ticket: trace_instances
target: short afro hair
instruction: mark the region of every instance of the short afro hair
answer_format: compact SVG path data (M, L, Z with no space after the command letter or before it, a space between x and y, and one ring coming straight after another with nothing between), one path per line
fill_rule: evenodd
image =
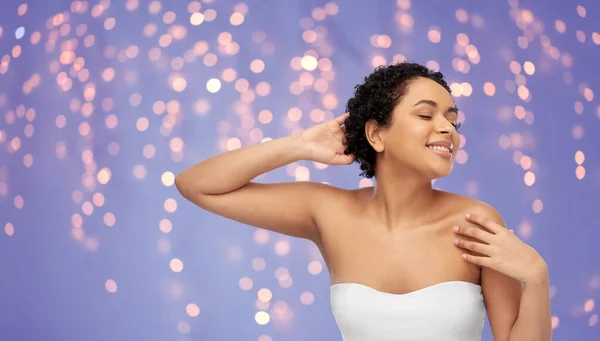
M389 127L391 123L392 111L406 93L410 81L420 77L431 79L441 85L450 93L452 93L442 74L429 69L422 65L411 62L401 62L387 66L381 65L374 69L373 73L364 78L364 83L355 86L354 96L348 100L345 112L351 113L344 123L346 131L345 135L346 155L353 155L359 164L362 171L361 176L372 178L375 174L376 152L369 143L365 134L365 126L368 120L374 119L380 127Z

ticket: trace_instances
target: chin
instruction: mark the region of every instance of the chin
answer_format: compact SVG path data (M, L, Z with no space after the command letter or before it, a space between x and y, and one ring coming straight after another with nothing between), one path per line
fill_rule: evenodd
M449 164L443 166L441 165L437 165L434 167L430 168L429 172L431 181L432 180L434 180L448 176L451 172L453 163L447 163Z
M427 165L428 171L424 171L429 174L431 179L432 180L440 178L447 176L451 173L454 163L455 153L449 154L450 153L442 154L438 154L437 152L433 152L428 148Z
M451 173L449 172L443 172L445 173L441 173L433 174L430 178L431 181L436 180L447 176Z

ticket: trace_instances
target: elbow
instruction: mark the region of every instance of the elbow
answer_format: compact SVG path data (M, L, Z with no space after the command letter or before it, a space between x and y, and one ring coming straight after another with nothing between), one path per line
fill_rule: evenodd
M178 192L186 199L191 201L195 201L198 197L207 194L202 188L203 179L199 179L199 175L187 171L183 171L175 176L174 180L174 184Z
M187 199L191 194L190 186L188 181L185 180L185 177L183 173L181 173L176 176L175 177L174 182L175 186L178 191L183 197Z

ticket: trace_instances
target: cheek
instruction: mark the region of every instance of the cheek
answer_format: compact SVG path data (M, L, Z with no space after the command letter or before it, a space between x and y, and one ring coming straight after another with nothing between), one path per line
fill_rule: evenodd
M398 120L395 125L386 138L386 149L392 153L395 159L405 159L409 155L417 153L421 153L423 149L433 133L431 126L417 120L409 120L408 118L403 120Z
M455 152L459 150L461 145L461 141L462 139L460 134L459 133L455 133L452 138L452 141L454 145L455 147L456 145Z
M406 152L414 151L416 149L422 149L426 144L430 138L432 132L430 128L426 125L420 124L410 124L412 125L407 125L402 128L397 130L394 135L394 143L395 149L402 150Z
M416 145L425 146L430 137L434 132L431 126L427 124L414 124L407 126L404 130L404 136L408 137L406 139L410 138L410 144Z

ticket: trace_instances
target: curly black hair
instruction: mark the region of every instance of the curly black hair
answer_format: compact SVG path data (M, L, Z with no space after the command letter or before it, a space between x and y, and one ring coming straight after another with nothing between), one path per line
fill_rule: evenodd
M435 72L422 65L412 62L401 62L387 66L381 65L374 69L373 73L364 78L364 83L355 86L354 96L348 100L345 112L351 113L344 123L346 130L345 137L346 155L353 155L359 164L362 171L361 176L372 178L375 174L375 168L376 152L369 143L365 134L365 126L367 121L374 119L380 127L389 127L391 123L392 111L406 93L410 81L420 77L429 78L442 86L450 93L452 93L441 72Z

